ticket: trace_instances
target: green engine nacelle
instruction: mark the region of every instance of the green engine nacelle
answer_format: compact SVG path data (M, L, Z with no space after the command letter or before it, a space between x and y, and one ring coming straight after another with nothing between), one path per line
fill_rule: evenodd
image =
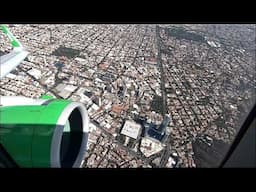
M88 127L89 121L86 109L83 104L66 100L52 99L48 97L42 97L41 99L35 100L23 97L0 97L0 143L16 163L19 167L80 167L85 155L88 137Z

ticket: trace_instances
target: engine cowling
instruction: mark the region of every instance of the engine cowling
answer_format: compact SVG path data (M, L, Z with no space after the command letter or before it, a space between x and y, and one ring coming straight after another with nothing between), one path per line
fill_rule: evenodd
M86 108L83 104L67 100L48 98L43 97L39 99L33 99L17 96L5 96L0 98L0 143L16 163L20 167L80 167L85 156L88 138L88 128L89 120Z

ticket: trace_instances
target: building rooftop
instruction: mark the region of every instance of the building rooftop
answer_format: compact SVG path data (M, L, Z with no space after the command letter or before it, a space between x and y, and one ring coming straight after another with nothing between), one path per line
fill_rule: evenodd
M128 120L126 120L121 132L121 134L128 136L134 139L138 139L137 138L140 133L141 129L141 125L135 122Z

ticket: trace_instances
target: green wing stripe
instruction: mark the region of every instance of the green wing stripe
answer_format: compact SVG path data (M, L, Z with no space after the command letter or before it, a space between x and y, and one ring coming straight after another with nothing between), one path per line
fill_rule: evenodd
M0 25L0 30L2 30L6 35L9 39L11 43L12 47L15 47L13 48L18 47L22 47L21 43L17 40L5 25Z

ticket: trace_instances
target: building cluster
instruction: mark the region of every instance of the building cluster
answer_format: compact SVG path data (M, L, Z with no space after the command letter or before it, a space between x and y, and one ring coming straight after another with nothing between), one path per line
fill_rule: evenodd
M239 48L237 41L244 38L240 33L246 29L236 31L236 27L232 28L236 39L232 40L230 36L226 38L218 27L199 25L83 25L8 25L11 32L17 37L30 53L25 61L0 82L0 95L22 95L38 99L43 94L48 94L58 98L69 99L83 103L89 112L90 122L89 146L84 167L172 167L176 166L187 167L195 167L194 156L192 141L198 134L205 134L228 143L232 142L241 121L241 115L247 112L255 95L255 56L251 45L244 44ZM8 40L4 35L0 34L1 55L11 50ZM174 28L182 31L183 35L178 37L169 32ZM248 30L254 29L249 25ZM251 35L250 30L245 33ZM198 35L193 36L192 31Z
M140 167L144 168L148 168L152 167L147 163L149 162L145 162L138 156L132 151L131 151L127 148L126 148L121 144L116 141L115 141L113 136L109 136L108 134L96 127L92 128L93 127L90 128L94 130L89 134L89 141L88 152L85 159L84 166L90 168L96 168L94 167L101 168L135 168Z
M206 33L200 34L209 41L201 42L175 38L168 33L169 28L163 27L159 31L159 43L161 47L161 59L164 70L165 80L165 85L168 111L172 117L171 128L172 146L177 151L181 158L184 165L189 167L194 166L194 154L191 142L198 134L204 133L215 139L230 143L232 142L245 117L255 100L255 56L247 52L229 44L231 40L229 36L225 36L220 39L212 36L208 37ZM190 27L182 29L190 31ZM170 52L165 51L168 47Z

